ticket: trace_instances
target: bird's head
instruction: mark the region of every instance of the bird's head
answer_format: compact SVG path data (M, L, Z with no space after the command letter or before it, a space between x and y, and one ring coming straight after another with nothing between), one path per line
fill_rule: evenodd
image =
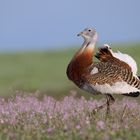
M82 36L86 42L90 42L98 40L97 39L97 33L95 29L93 28L87 28L85 29L76 36Z

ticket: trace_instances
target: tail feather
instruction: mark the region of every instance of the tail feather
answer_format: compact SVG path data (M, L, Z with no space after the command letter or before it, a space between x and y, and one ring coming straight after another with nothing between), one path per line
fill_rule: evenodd
M140 94L140 92L132 92L130 93L123 94L121 95L132 97L138 97Z
M101 61L104 62L111 61L112 63L124 68L129 70L132 71L132 67L126 62L121 59L117 58L119 57L114 57L114 54L117 54L115 53L113 53L112 49L106 44L104 44L104 46L98 49L100 50L96 53L95 57ZM137 71L133 72L136 73L136 72Z
M96 52L98 53L94 56L101 61L106 61L114 56L112 54L109 47L108 46L104 46L101 48L99 48L99 52Z
M124 94L121 95L133 97L138 97L140 94L140 92L133 92ZM137 77L140 79L140 76Z

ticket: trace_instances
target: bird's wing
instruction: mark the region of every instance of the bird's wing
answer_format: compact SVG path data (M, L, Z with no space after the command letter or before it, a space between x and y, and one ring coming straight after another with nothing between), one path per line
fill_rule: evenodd
M119 60L123 61L128 64L131 68L134 75L138 74L137 73L137 64L135 60L130 56L128 54L124 54L118 51L119 52L114 52L112 53L114 57L118 58Z
M118 51L119 52L113 52L109 45L105 44L104 45L103 47L99 49L99 51L95 56L101 61L109 61L113 59L118 62L120 63L121 61L123 67L124 65L126 68L126 64L130 67L134 75L138 74L137 73L137 66L136 62L132 57L127 54L124 54ZM120 62L119 62L118 60L120 60ZM117 60L115 59L119 59Z
M94 89L102 93L109 93L124 94L140 92L140 81L138 77L134 75L131 67L125 62L120 60L112 55L112 51L107 47L102 47L104 48L100 48L98 54L97 52L96 56L100 61L99 63L95 64L92 65L90 69L90 73L86 78L88 82L92 87Z
M86 78L85 78L87 82L93 89L94 90L103 94L127 94L131 93L131 94L136 92L140 92L140 79L139 81L138 77L135 77L132 72L131 69L127 68L123 68L125 67L120 65L120 66L115 63L113 65L112 61L108 61L104 62L100 62L96 64L93 64L90 69L88 75L86 75Z

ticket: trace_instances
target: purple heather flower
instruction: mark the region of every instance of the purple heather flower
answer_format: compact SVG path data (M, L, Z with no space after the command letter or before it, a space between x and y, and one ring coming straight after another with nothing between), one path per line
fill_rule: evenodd
M105 122L101 120L99 120L98 122L97 120L96 127L98 130L104 130L106 127Z

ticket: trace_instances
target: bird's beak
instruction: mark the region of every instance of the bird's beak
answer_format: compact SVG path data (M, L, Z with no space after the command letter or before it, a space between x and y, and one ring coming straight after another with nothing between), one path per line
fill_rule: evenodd
M81 36L83 33L84 32L79 32L81 33L77 34L77 36Z

